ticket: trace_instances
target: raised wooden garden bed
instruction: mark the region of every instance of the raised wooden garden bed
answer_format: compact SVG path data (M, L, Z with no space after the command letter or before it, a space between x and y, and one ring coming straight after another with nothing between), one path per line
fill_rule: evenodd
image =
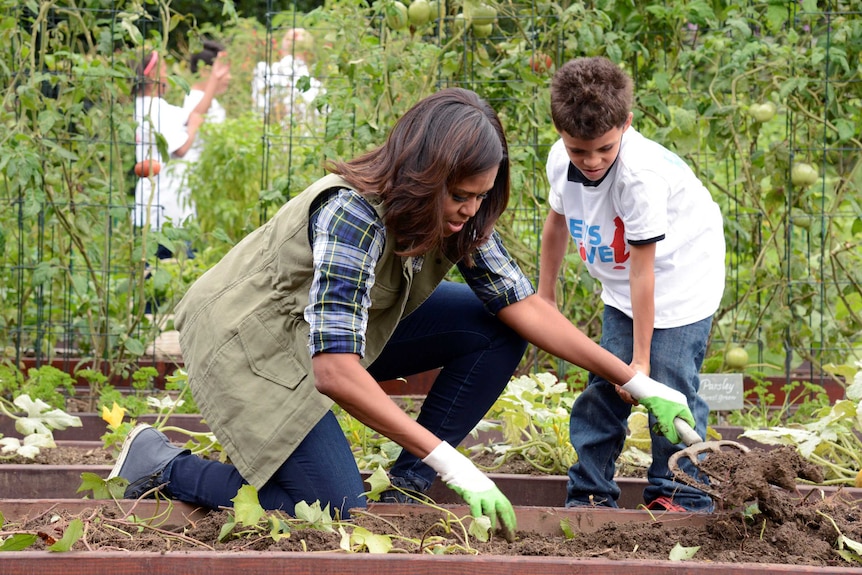
M64 499L81 497L76 491L81 482L81 474L86 471L106 478L111 469L111 465L52 465L30 464L1 464L0 469L0 493L5 498L37 499L41 498ZM488 473L514 505L556 507L564 504L566 493L567 475L533 475L502 473ZM624 509L636 509L643 504L642 492L647 483L643 478L620 477L616 480L622 491L618 503ZM858 488L827 486L815 486L800 484L798 490L801 498L814 489L827 497L840 492L843 497L855 500L862 500L862 489ZM428 494L433 500L445 504L457 504L462 500L440 481L435 481ZM65 442L60 445L88 446L94 449L101 449L97 442ZM366 472L363 478L371 474Z
M30 369L48 365L71 375L78 371L86 369L94 369L94 361L76 356L55 357L49 361L27 357L21 358L20 367L25 373ZM165 378L174 373L176 369L183 367L182 360L143 357L136 360L136 368L153 367L157 373L154 382L157 389L164 389ZM115 375L107 382L119 388L131 388L131 378ZM85 379L79 378L77 382L78 391L84 393L89 389ZM107 376L110 370L107 363L101 361L99 371Z
M5 552L2 556L2 572L6 575L32 573L156 575L232 573L279 574L285 573L316 575L332 573L374 574L387 573L395 575L505 573L513 575L548 575L567 574L630 575L634 572L657 574L776 574L793 573L840 574L859 573L850 567L822 567L763 563L650 560L622 560L603 557L564 557L509 555L488 553L479 555L377 554L289 552L275 551L156 551L74 551L59 553L40 551ZM565 534L561 525L566 524L575 537L589 538L607 530L640 530L684 533L704 528L711 519L706 515L670 513L652 514L645 511L516 507L521 542L525 539L560 539ZM0 500L0 510L8 523L51 514L89 514L94 508L95 502L76 500ZM390 520L406 516L423 517L431 524L441 515L425 507L371 504L368 513ZM187 505L175 503L167 516L161 516L160 528L165 530L183 527L202 520L206 513ZM154 517L165 512L165 504L153 501L137 502L135 512L138 517ZM465 506L446 506L455 516L465 517L470 514Z
M62 499L81 497L76 491L81 482L81 474L85 472L93 473L106 478L111 469L111 465L51 465L29 464L2 464L0 468L0 493L5 498L35 499L40 498ZM488 474L515 504L534 506L561 506L565 500L567 476L540 475ZM646 484L645 480L636 478L620 478L622 493L620 503L623 507L636 508L642 501L641 493ZM428 496L442 503L456 503L461 501L454 492L438 481L433 484ZM371 475L365 472L364 477Z
M403 378L379 382L390 395L397 395L426 394L439 370L432 370ZM50 360L39 360L29 357L22 358L19 366L25 373L30 369L36 368L48 365L66 373L71 374L84 369L93 369L95 364L92 360L75 356L55 357ZM153 367L157 373L153 382L156 389L165 389L166 377L172 375L176 370L185 367L181 358L161 357L143 357L136 360L136 368ZM114 374L108 383L120 389L126 388L131 389L131 378ZM86 380L78 377L76 391L81 394L88 394L89 387ZM101 361L99 371L105 375L109 375L109 365Z
M54 438L59 441L99 441L101 437L106 431L106 423L98 413L85 412L71 413L81 419L82 426L78 427L71 427L53 432ZM205 432L210 429L200 414L175 414L166 420L166 425L178 427L192 432ZM737 426L717 425L711 428L724 439L734 440L747 445L767 448L767 446L739 436L745 429ZM20 437L20 435L15 429L15 422L10 418L0 417L0 436ZM500 438L489 432L481 432L475 439L469 434L465 441L468 445ZM139 422L152 424L156 419L156 415L146 414L135 419ZM168 436L177 441L185 441L183 434L169 431ZM400 396L404 399L410 398L421 403L421 398L410 396Z
M522 575L631 575L635 573L647 573L651 575L690 575L701 574L734 575L760 574L769 575L797 574L840 575L858 574L859 569L786 565L741 563L692 564L688 562L656 561L624 561L543 557L397 555L363 555L261 552L232 553L219 555L205 552L190 552L162 555L144 552L115 553L99 552L73 552L64 554L13 552L3 555L3 568L6 575L20 575L36 573L61 573L65 575L210 575L222 573L253 573L257 575L327 575L331 574L378 575L385 573L389 575L462 575L493 574Z
M275 573L271 565L282 563L282 572L303 573L352 572L437 573L445 569L454 573L623 573L623 569L641 569L651 573L851 573L852 560L838 555L843 536L852 541L862 541L862 514L857 510L862 490L830 488L782 482L763 492L749 492L761 505L751 518L741 511L749 505L721 508L714 514L651 512L639 507L645 480L620 478L623 508L562 508L566 476L490 475L515 506L519 527L516 539L507 543L498 533L486 543L466 534L471 514L454 493L438 482L429 494L436 502L433 506L371 504L367 513L354 512L355 522L338 533L298 526L291 528L291 541L272 540L269 523L262 532L223 539L214 537L232 517L224 512L207 512L176 501L86 501L73 492L84 470L106 476L111 466L0 465L0 488L7 499L0 499L0 509L8 530L59 537L73 519L89 526L73 552L49 554L39 550L0 554L2 574L43 572L110 573L195 573L202 564L212 570ZM393 548L407 554L366 555L364 544L372 533L399 543ZM770 472L792 458L777 450L752 460L757 468ZM679 546L700 554L685 561L668 561L669 554ZM734 487L740 479L738 494L747 491L748 480L734 474L726 483ZM157 518L158 533L141 528L140 519ZM425 537L442 552L446 557L430 557ZM358 548L352 534L359 528L366 529ZM200 558L196 564L186 564L189 556ZM344 545L363 554L346 553Z
M775 403L780 406L787 399L790 404L808 392L800 387L791 392L789 399L781 388L792 382L809 382L823 386L831 402L844 398L845 386L831 378L823 375L806 373L805 371L795 371L786 376L772 376L763 378L769 392L775 396ZM393 380L380 381L380 385L389 395L426 395L440 369L435 369ZM165 389L165 378L184 366L181 357L144 357L137 361L137 367L154 367L157 372L154 382L156 389ZM23 369L27 369L44 365L50 365L62 371L72 374L78 370L93 367L93 361L77 357L59 357L48 361L37 361L32 358L23 358L21 362ZM115 375L109 382L119 389L130 388L132 379ZM751 391L757 385L751 377L744 376L743 387L745 392ZM88 393L87 381L80 379L77 388L80 394ZM107 375L109 369L103 363L101 371Z

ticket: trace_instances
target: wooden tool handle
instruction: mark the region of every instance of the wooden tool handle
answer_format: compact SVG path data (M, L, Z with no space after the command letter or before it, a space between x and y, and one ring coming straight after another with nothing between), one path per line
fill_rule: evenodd
M674 420L675 429L682 440L688 447L694 444L703 442L703 440L691 426L684 420L678 417L677 416Z

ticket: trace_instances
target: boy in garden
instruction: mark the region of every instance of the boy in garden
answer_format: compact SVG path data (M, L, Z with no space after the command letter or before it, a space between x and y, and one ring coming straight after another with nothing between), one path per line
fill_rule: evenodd
M702 183L677 155L632 128L633 81L620 67L604 57L571 59L554 74L551 89L551 116L560 137L549 153L547 172L550 185L549 212L543 229L538 294L556 306L555 287L570 235L589 274L601 283L604 307L601 345L635 369L684 394L696 420L696 431L704 437L709 407L699 395L699 373L707 346L713 316L720 303L724 287L725 245L721 212ZM625 442L632 397L592 372L587 386L574 403L570 421L570 437L579 459L569 470L566 506L602 505L614 507L621 491L614 480L615 464ZM712 500L701 491L674 481L667 458L682 447L651 431L653 458L644 495L648 508L675 511L711 511ZM690 461L685 472L695 473Z

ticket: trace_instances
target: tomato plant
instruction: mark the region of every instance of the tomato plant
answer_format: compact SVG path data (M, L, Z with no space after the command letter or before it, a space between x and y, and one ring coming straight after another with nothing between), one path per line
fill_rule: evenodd
M190 19L161 0L158 19L145 21L133 10L115 12L120 26L111 28L90 13L97 0L82 0L79 18L47 12L24 17L32 26L19 26L17 8L1 15L0 37L13 49L0 58L17 80L6 85L3 117L10 134L0 142L0 195L17 209L0 210L0 262L6 270L0 332L9 346L47 355L64 348L120 364L141 354L159 328L143 311L145 301L158 291L168 313L187 285L240 238L318 175L327 159L351 157L379 143L396 118L418 99L445 85L468 86L490 101L500 114L511 145L512 199L498 226L510 251L530 277L537 277L538 232L533 224L546 208L545 152L557 137L549 117L548 76L554 66L580 55L605 55L629 71L635 81L634 127L672 150L697 173L725 215L728 274L724 300L714 316L711 357L717 370L723 364L726 341L742 341L771 365L819 364L857 354L862 323L859 180L862 85L858 80L862 33L858 18L840 2L827 14L814 0L786 3L683 2L639 3L610 0L600 3L508 3L476 0L428 1L430 15L439 25L423 25L422 0L409 3L381 0L372 3L334 0L323 8L275 13L267 23L243 17L219 26L195 28L185 38L189 51L197 49L203 34L224 38L229 47L234 81L220 99L229 120L219 127L204 125L200 136L216 142L187 174L188 191L198 206L198 220L181 229L168 226L157 232L132 228L128 214L134 186L134 121L120 103L130 103L135 54L176 44L176 22ZM248 90L256 64L277 57L280 29L301 24L316 38L309 73L326 87L312 103L325 121L312 129L249 113ZM575 260L563 272L558 300L564 314L593 337L601 333L600 289ZM171 103L180 105L189 76L183 46L167 53ZM198 250L194 261L155 262L157 245L181 245L192 240ZM521 370L552 367L562 375L581 373L532 348ZM296 80L301 93L308 88L308 78ZM800 177L797 159L811 167ZM494 41L474 41L487 32ZM130 58L115 58L119 46Z

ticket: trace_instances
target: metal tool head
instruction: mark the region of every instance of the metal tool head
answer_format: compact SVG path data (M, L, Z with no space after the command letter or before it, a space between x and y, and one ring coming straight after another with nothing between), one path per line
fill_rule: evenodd
M735 441L723 440L707 441L692 444L671 455L668 461L669 468L677 481L696 488L706 493L715 499L722 499L717 487L727 478L717 476L701 467L702 459L712 453L716 453L730 449L739 451L747 454L749 448ZM680 460L689 459L703 479L699 479L685 472L680 466Z

